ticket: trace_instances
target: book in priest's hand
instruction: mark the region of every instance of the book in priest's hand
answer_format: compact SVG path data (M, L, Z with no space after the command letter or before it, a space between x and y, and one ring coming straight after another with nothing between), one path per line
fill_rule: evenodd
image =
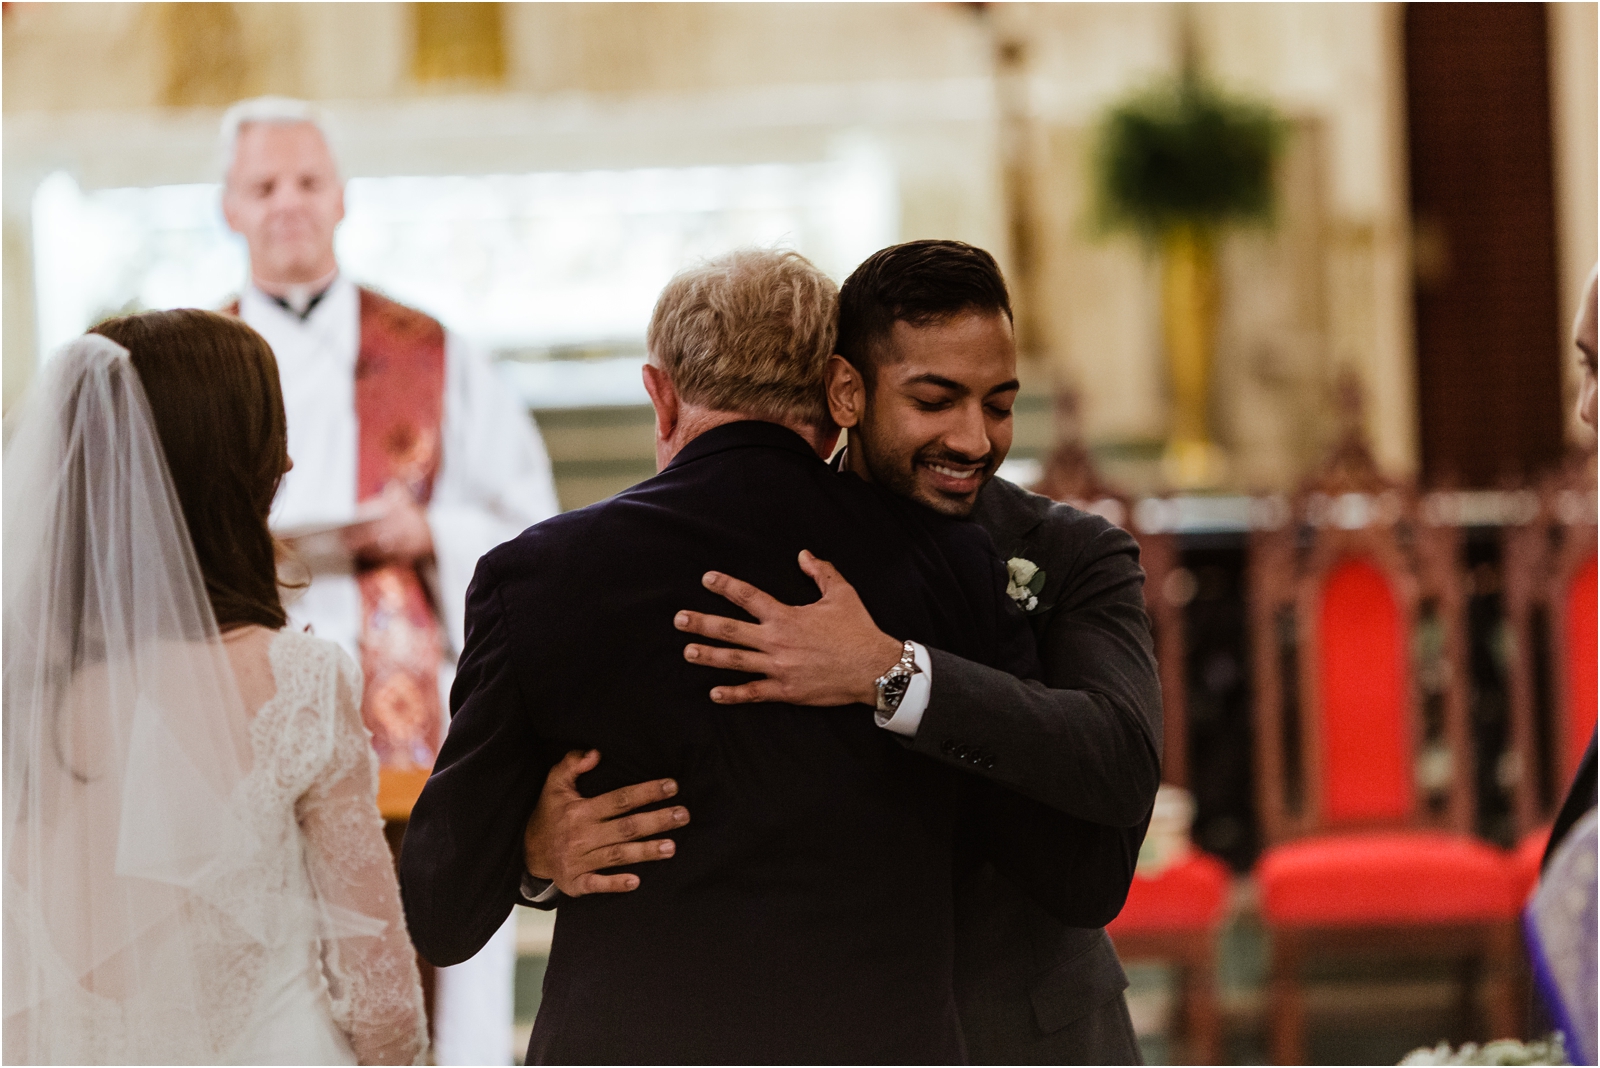
M298 564L310 570L311 574L350 573L354 568L354 559L349 549L350 535L361 528L384 517L391 507L390 502L380 496L358 505L352 513L272 528L273 535L291 549Z

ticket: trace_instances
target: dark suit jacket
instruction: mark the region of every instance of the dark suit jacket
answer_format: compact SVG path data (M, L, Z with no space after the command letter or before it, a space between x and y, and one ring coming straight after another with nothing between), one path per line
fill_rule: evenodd
M934 686L914 743L917 750L1003 784L1097 826L1079 842L1075 874L1085 898L1116 903L1096 924L1112 919L1126 897L1160 777L1161 699L1136 544L1130 534L1096 517L994 478L981 494L973 518L991 534L1002 558L1023 557L1045 569L1046 581L1034 623L1045 685L1015 678L945 650L931 650ZM1128 983L1104 930L1065 925L1009 876L986 862L959 880L956 898L958 1004L972 1063L1140 1063L1139 1052L1121 993Z
M979 527L942 519L829 470L795 434L767 422L719 426L691 442L663 473L605 502L539 524L483 558L468 598L466 643L452 696L453 721L435 769L410 818L400 866L409 932L424 957L441 966L467 958L490 937L518 897L524 827L551 764L568 748L598 747L605 759L580 785L586 794L671 775L692 814L671 864L651 866L638 891L566 901L560 910L530 1062L954 1062L964 1054L953 994L952 845L958 813L986 825L973 848L1063 916L1105 908L1083 900L1069 878L1074 821L913 754L862 708L718 707L708 700L710 686L742 678L684 662L675 610L727 611L698 581L712 567L738 575L791 604L818 596L795 560L804 547L835 563L886 629L1021 676L1036 673L1031 635L1004 595L1003 569Z

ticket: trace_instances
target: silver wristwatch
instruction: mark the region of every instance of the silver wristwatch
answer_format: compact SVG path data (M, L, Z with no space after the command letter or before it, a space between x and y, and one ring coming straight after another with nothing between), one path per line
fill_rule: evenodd
M907 639L904 643L900 660L875 681L877 700L876 708L879 713L891 715L898 709L909 687L912 676L922 671L915 661L913 643Z

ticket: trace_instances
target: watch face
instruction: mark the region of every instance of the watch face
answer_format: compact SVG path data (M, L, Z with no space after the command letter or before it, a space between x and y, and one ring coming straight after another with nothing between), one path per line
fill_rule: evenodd
M884 705L889 708L895 708L903 698L909 687L910 675L896 673L884 682L881 693L881 698Z

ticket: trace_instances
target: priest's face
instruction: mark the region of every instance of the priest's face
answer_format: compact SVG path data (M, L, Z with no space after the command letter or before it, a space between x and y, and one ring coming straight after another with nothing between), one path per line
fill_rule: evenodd
M333 234L344 213L343 185L332 156L320 131L310 123L255 122L241 127L223 195L223 210L229 227L247 240L253 274L258 283L286 285L312 284L335 271Z
M946 515L962 517L971 513L979 492L1005 458L1013 439L1012 408L1019 388L1012 321L1002 312L967 312L919 327L897 320L874 361L875 380L869 388L844 358L835 356L829 366L829 405L836 421L849 428L848 463L856 474Z

